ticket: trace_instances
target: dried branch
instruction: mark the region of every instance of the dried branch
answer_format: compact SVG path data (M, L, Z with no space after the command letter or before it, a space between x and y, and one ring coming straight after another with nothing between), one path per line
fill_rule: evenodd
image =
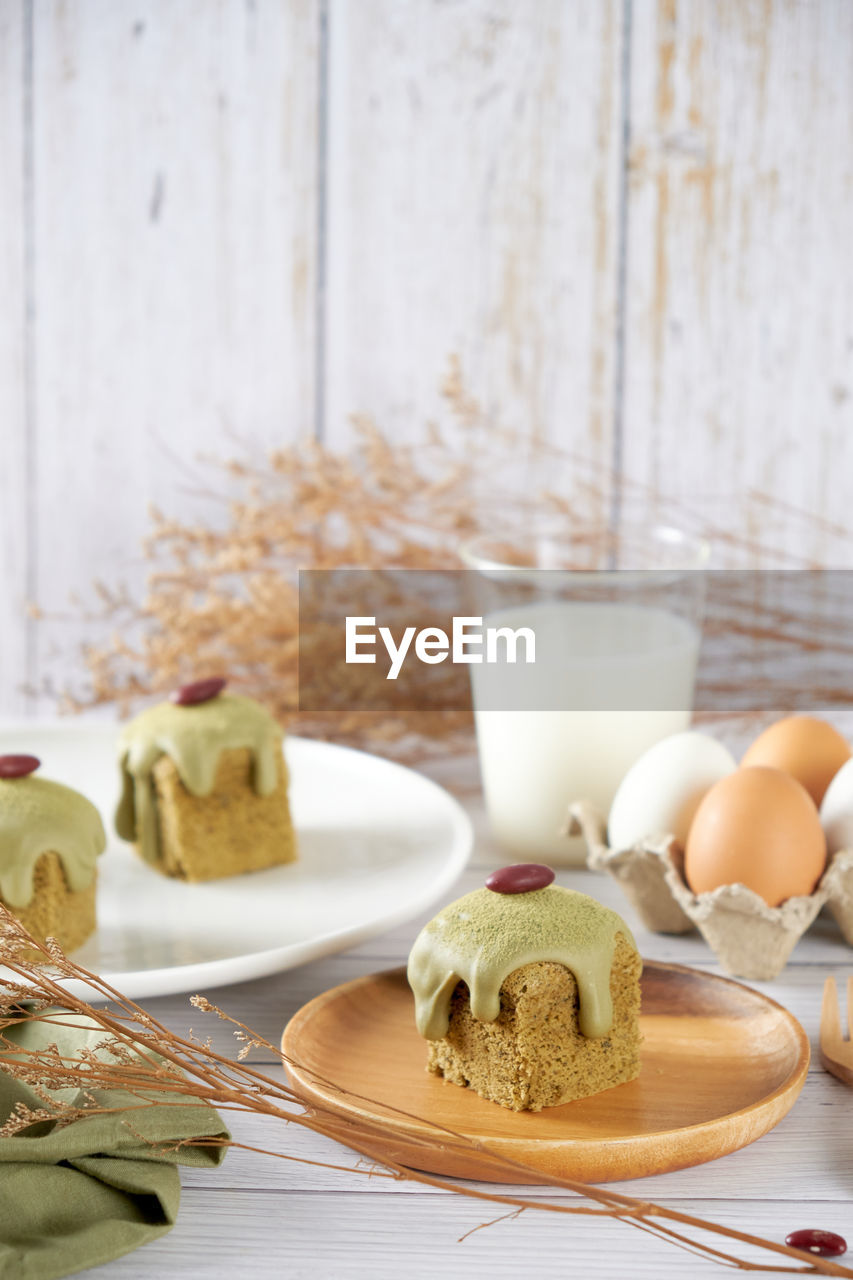
M406 716L354 710L333 717L297 715L297 569L350 567L459 568L459 542L478 531L523 529L544 515L565 520L572 530L605 524L614 502L625 524L671 523L713 542L718 567L809 567L809 558L778 551L779 531L800 526L804 544L818 536L832 547L835 559L851 563L853 533L756 492L739 495L743 528L762 528L762 540L736 533L712 496L693 493L689 504L622 476L615 485L608 466L543 439L532 440L495 422L466 386L459 360L452 358L442 388L447 422L427 424L418 444L393 444L367 416L354 416L352 446L337 452L310 440L273 452L262 466L245 460L205 460L215 474L209 499L217 501L211 526L174 519L153 508L145 552L149 570L146 598L138 602L123 585L96 584L92 624L112 623L112 635L82 652L88 685L64 690L62 706L75 711L112 702L123 710L194 678L227 671L235 688L265 702L283 724L304 734L364 744L408 760L470 747L470 718L465 711L424 711ZM845 697L849 681L840 677L825 689L829 703ZM721 685L717 705L738 688ZM802 650L801 638L788 629L787 640ZM830 642L824 634L811 640L818 645Z

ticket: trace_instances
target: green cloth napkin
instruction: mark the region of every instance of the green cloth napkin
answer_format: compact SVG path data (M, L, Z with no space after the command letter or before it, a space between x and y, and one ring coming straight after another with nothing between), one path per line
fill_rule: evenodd
M84 1117L60 1128L47 1121L12 1136L0 1137L0 1280L51 1280L111 1260L166 1233L175 1223L180 1197L179 1164L211 1168L222 1162L226 1148L186 1145L177 1150L161 1150L144 1139L160 1143L228 1135L219 1115L209 1104L188 1100L186 1104L139 1106L139 1100L119 1092L94 1094L102 1106L137 1105L132 1114ZM26 1021L5 1031L8 1039L30 1049L55 1043L64 1057L86 1047L93 1048L106 1037L103 1029L81 1015L74 1015L75 1027ZM20 1102L39 1110L46 1104L28 1087L0 1067L0 1125ZM74 1105L78 1095L74 1088L54 1091L60 1100Z

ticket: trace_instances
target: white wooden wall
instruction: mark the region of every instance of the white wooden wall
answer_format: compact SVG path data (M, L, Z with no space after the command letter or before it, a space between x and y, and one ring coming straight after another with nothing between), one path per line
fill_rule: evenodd
M70 593L88 597L93 579L143 581L139 546L150 501L175 514L210 510L194 493L211 482L197 455L255 452L311 433L343 445L351 411L371 412L396 437L411 437L436 410L447 354L459 352L472 390L504 423L575 449L603 470L648 485L650 507L661 494L709 509L744 536L764 533L756 489L792 506L790 523L772 534L791 551L840 564L853 554L832 526L853 527L853 4L848 0L0 0L0 432L0 708L14 712L34 707L20 686L66 675L85 625L27 621L25 600L67 613Z

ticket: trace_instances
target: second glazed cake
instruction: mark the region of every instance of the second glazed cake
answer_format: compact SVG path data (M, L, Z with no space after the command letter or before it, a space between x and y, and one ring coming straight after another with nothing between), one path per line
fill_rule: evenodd
M149 708L125 727L119 745L123 790L115 822L119 836L134 843L144 860L164 874L194 882L259 870L295 860L296 850L287 797L287 773L282 751L282 732L272 716L255 700L223 692L224 681L209 681L183 687L171 702Z

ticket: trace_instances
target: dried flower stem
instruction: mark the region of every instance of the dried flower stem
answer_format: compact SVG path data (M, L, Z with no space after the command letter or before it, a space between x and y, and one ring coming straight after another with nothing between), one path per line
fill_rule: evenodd
M853 1277L853 1271L829 1259L816 1258L777 1243L662 1206L569 1179L537 1173L536 1181L593 1201L595 1205L573 1205L487 1191L419 1171L387 1156L383 1124L366 1118L355 1119L315 1104L306 1112L297 1093L239 1059L235 1061L191 1037L180 1037L97 975L68 959L52 940L40 945L4 908L0 907L0 961L18 980L6 983L0 1010L0 1065L34 1089L58 1124L113 1111L127 1113L129 1123L134 1112L149 1105L186 1105L188 1097L224 1110L268 1115L336 1140L382 1168L355 1171L412 1181L519 1212L528 1209L557 1213L616 1218L689 1251L739 1269ZM57 1026L75 1026L82 1014L104 1031L105 1041L73 1058L62 1058L54 1045L42 1050L24 1050L6 1035L7 1030L27 1019ZM432 1123L429 1134L412 1136L428 1150L476 1151L480 1162L487 1162L498 1179L530 1180L528 1167L492 1152L475 1140ZM746 1261L691 1237L684 1228L708 1232L781 1255L806 1265L783 1267ZM286 1065L288 1061L270 1042L201 997L193 997L192 1005L229 1023L244 1047L268 1050ZM96 1103L93 1090L118 1090L138 1099L138 1104L109 1109ZM87 1105L73 1107L57 1102L50 1091L71 1084L89 1095ZM106 1009L71 995L63 984L70 979L84 982L98 999L111 1001ZM33 1123L36 1112L10 1117L3 1132L21 1132ZM265 1153L333 1169L343 1167L272 1151ZM21 960L20 949L24 946L40 952L44 963ZM265 1149L232 1142L254 1152Z
M265 702L282 722L304 734L366 744L411 761L429 755L429 741L470 743L470 720L467 712L429 711L414 716L358 711L336 716L296 716L298 624L296 570L340 567L459 568L459 542L479 530L517 530L544 516L559 519L576 532L606 524L613 482L607 467L546 440L532 440L495 422L466 386L458 359L452 359L441 389L449 421L443 426L428 424L418 444L393 444L368 417L354 416L352 446L338 453L309 440L276 451L263 463L206 461L226 473L226 492L207 494L217 502L215 528L172 519L155 510L144 552L150 568L146 599L135 601L126 587L95 584L98 611L91 621L112 622L115 633L83 651L90 687L65 691L64 704L71 711L114 702L123 709L195 677L227 670L236 688ZM760 493L740 494L744 528L753 524L765 531L761 541L738 532L717 516L708 495L693 494L689 504L622 476L619 481L619 507L624 523L669 522L713 542L718 567L811 567L808 558L780 551L774 542L780 530L801 527L804 541L819 535L837 562L850 563L853 532ZM799 636L780 618L777 638L801 651L839 645L839 633ZM827 702L847 702L848 681L844 672L825 689ZM741 677L712 691L721 705L747 682Z

